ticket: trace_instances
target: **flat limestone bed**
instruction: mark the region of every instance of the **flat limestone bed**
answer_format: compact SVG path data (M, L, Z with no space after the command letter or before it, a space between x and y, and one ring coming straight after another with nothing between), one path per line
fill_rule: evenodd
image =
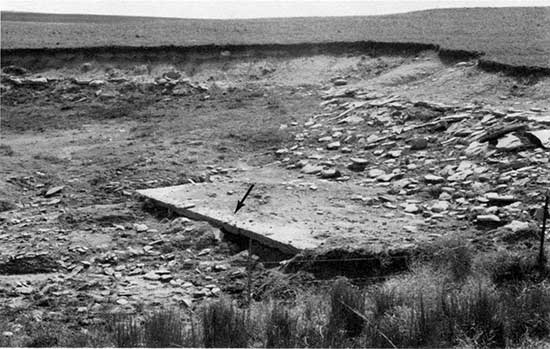
M383 205L379 202L391 203L392 196L382 195L384 189L371 183L358 184L321 180L313 176L305 175L301 178L297 178L296 174L276 168L262 168L239 173L231 177L223 177L213 183L190 184L152 189L138 190L139 194L186 217L197 220L203 220L232 233L245 236L290 254L295 254L305 249L314 249L321 246L350 247L369 246L397 246L421 240L426 237L405 228L415 226L424 222L413 216L393 210L391 204ZM238 212L234 213L237 203L246 192L251 183L255 185L245 202L245 206Z

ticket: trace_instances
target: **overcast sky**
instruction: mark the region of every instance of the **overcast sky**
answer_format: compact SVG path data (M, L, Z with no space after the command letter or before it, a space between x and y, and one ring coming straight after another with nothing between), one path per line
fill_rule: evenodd
M323 1L299 0L290 1L258 0L241 0L237 1L211 0L194 1L158 0L0 0L0 10L5 11L15 11L61 13L77 13L169 17L196 18L251 18L276 17L372 15L394 13L434 8L465 7L496 7L519 6L550 6L550 0L404 0L400 1L388 0L338 1L327 0Z

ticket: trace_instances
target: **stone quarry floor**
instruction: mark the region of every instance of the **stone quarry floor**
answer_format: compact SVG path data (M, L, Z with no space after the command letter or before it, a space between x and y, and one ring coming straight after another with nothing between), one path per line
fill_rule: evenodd
M191 184L138 191L141 195L169 208L182 215L194 219L207 221L228 231L245 236L288 254L296 254L307 249L315 249L324 244L336 247L338 244L377 245L397 246L414 241L427 239L416 224L424 224L424 219L419 219L405 212L391 212L387 208L396 208L390 203L396 199L385 195L385 190L377 186L352 184L348 181L338 182L301 176L274 166L268 166L233 174L230 178L212 183ZM251 184L254 184L253 190L245 202L244 208L235 213L237 201L244 195Z
M450 235L472 242L478 249L535 249L543 193L549 186L550 80L511 77L479 71L473 62L441 63L432 52L414 57L374 57L358 55L252 59L242 62L208 62L197 66L160 64L149 67L133 63L108 64L104 62L70 63L57 69L27 72L4 68L1 81L0 210L0 305L6 322L0 328L16 333L29 318L47 322L69 322L77 326L93 326L113 311L139 314L145 309L179 305L191 311L204 302L224 295L245 299L247 250L240 242L226 239L220 230L205 222L183 218L144 201L138 191L177 186L184 208L251 232L291 254L307 247L320 255L335 250L411 250ZM308 273L286 274L257 262L253 274L253 291L256 298L288 292L264 285L286 285L294 290L320 287ZM235 216L234 207L250 184L256 184L242 209Z

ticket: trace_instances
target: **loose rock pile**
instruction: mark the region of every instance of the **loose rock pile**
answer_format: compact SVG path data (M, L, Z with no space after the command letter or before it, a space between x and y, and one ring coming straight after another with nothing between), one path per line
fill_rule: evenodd
M395 95L387 95L355 88L334 88L325 94L321 105L326 112L311 117L303 126L295 122L287 129L294 133L294 144L275 152L282 166L299 171L304 175L316 175L321 178L339 181L357 180L361 185L386 187L389 194L397 195L398 205L384 205L411 214L423 216L427 222L449 218L469 221L484 230L503 226L494 237L502 237L520 230L536 230L537 224L533 213L541 206L543 190L550 185L549 149L550 131L550 116L543 109L521 110L515 109L499 110L489 105L474 103L463 105L448 105L431 101L414 101Z
M169 70L155 77L150 75L147 66L135 66L132 72L125 72L116 69L112 69L103 74L99 73L89 73L93 67L90 63L86 63L82 66L81 71L87 73L83 76L76 77L43 77L39 75L31 75L23 68L13 66L3 67L0 88L1 93L9 92L14 89L23 88L38 90L52 89L57 98L68 101L76 101L80 102L92 99L108 100L132 92L156 92L166 96L180 97L203 93L212 88L218 89L218 85L214 84L210 86L193 82L182 73L176 70Z

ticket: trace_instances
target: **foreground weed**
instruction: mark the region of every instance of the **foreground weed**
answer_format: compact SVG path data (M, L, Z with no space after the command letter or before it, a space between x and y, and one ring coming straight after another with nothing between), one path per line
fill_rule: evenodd
M163 311L156 312L146 318L143 327L144 344L148 347L166 347L183 346L186 342L184 332L184 325L179 316L175 312L163 310Z
M297 330L296 325L296 320L290 315L289 311L280 304L274 304L269 317L268 317L266 325L266 347L273 348L291 348L296 346L296 341L295 339Z
M141 345L142 339L142 330L139 324L137 319L133 316L127 315L118 315L110 319L113 341L117 347L137 347Z
M364 326L364 320L361 316L365 310L365 300L363 294L345 279L338 279L331 291L329 320L327 325L326 334L328 345L333 346L339 345L337 343L348 338L356 337L360 335Z
M223 299L208 305L203 309L202 316L202 328L204 347L247 347L248 341L246 314L242 311L237 309L229 300Z

